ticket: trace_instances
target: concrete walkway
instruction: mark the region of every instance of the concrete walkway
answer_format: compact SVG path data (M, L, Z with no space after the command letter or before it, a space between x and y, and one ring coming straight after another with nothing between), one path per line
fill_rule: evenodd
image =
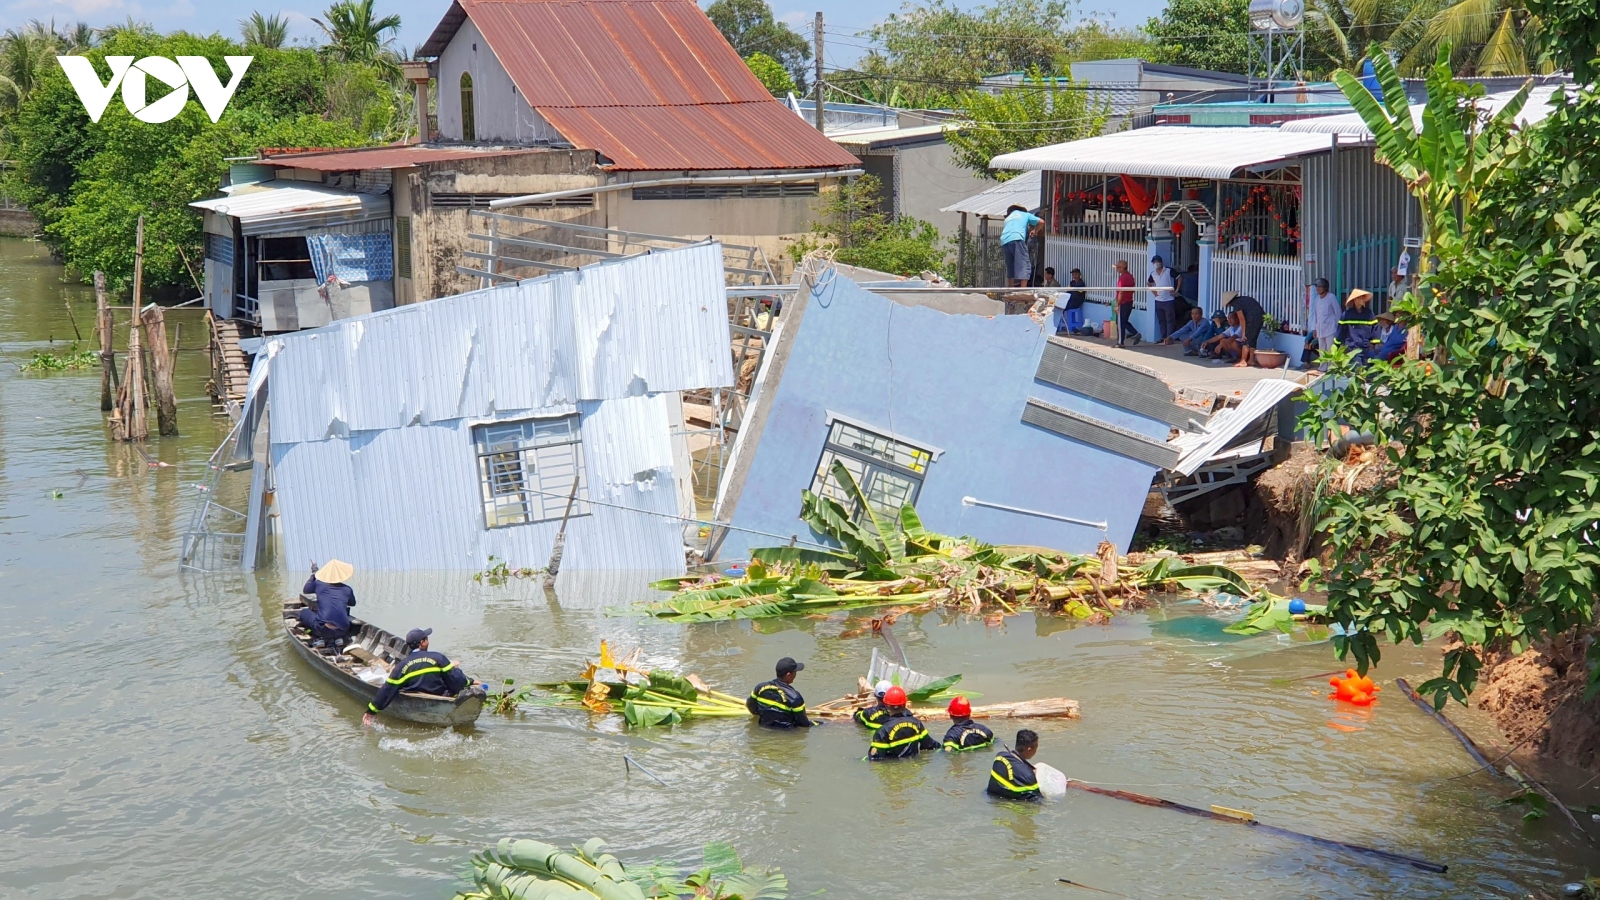
M1215 364L1211 360L1183 356L1181 345L1162 346L1158 343L1146 341L1135 347L1118 348L1114 342L1098 338L1071 336L1070 340L1112 359L1144 367L1156 373L1174 389L1208 392L1233 400L1243 397L1259 380L1285 378L1304 383L1314 379L1316 373L1300 370L1241 368L1228 364Z

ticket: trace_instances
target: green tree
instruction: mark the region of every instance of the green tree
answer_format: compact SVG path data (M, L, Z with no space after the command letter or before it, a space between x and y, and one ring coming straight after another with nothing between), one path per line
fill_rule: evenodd
M1069 55L1072 62L1132 58L1152 58L1158 50L1149 36L1141 29L1118 28L1097 20L1089 20L1078 25L1068 35Z
M1484 649L1522 650L1546 642L1582 647L1573 630L1594 626L1600 534L1600 414L1590 399L1600 385L1600 186L1592 174L1600 169L1600 101L1591 85L1559 98L1548 120L1523 132L1511 128L1519 103L1488 119L1473 108L1483 89L1453 81L1444 46L1429 76L1429 97L1420 132L1413 126L1397 74L1381 53L1373 53L1385 102L1381 107L1348 72L1336 78L1373 133L1383 158L1411 187L1423 208L1426 240L1420 284L1397 305L1436 359L1357 368L1341 353L1330 372L1339 388L1313 403L1305 424L1341 423L1376 434L1393 477L1363 496L1325 495L1320 513L1332 563L1312 573L1326 581L1330 612L1350 634L1335 643L1364 669L1379 658L1378 636L1415 641L1453 631L1465 642L1445 655L1442 674L1420 686L1439 706L1452 697L1463 702L1477 680ZM1556 62L1595 73L1594 26L1575 17L1553 23ZM1588 648L1588 695L1600 688L1600 641Z
M194 102L174 119L157 127L136 121L119 102L110 104L98 123L91 123L60 67L46 70L25 103L5 118L8 156L16 165L7 171L4 192L26 202L67 264L82 273L102 268L115 284L125 286L131 276L134 226L141 213L147 221L146 284L153 288L191 283L178 249L196 262L200 255L200 217L187 203L215 194L230 157L246 156L263 146L346 146L360 143L364 136L355 122L330 120L322 65L314 51L252 48L254 60L220 121L214 124ZM153 35L141 30L118 28L98 47L85 54L104 73L105 55L160 56L195 55L215 60L241 52L240 46L219 36ZM354 67L372 74L373 68L334 62L327 69L337 75Z
M93 45L96 39L94 31L85 23L77 23L58 30L53 19L48 25L36 19L24 26L7 30L0 38L0 110L20 106L32 91L43 73L56 66L54 56L80 53Z
M1248 21L1249 0L1170 0L1161 16L1147 20L1144 30L1156 44L1156 61L1165 63L1247 75L1249 66Z
M1073 87L1070 77L1047 78L1034 71L1023 83L995 94L979 91L967 91L960 95L956 107L963 121L962 127L946 132L946 139L958 164L986 177L1007 180L1016 173L991 171L989 161L1001 154L1080 139L1102 133L1109 113L1109 104Z
M838 186L826 199L819 218L812 223L809 234L800 238L788 250L797 263L813 250L832 249L838 262L900 275L915 276L927 270L946 275L949 267L948 253L941 245L939 231L930 223L910 217L893 218L882 210L881 182L874 176L864 175Z
M288 43L288 22L282 16L275 14L264 16L259 12L253 12L248 18L240 21L242 42L247 47L260 47L268 49L281 49Z
M746 65L769 92L775 96L782 97L796 90L796 83L780 62L767 54L757 52L745 58Z
M1420 38L1403 62L1402 68L1411 71L1423 69L1434 56L1437 48L1446 45L1456 48L1451 61L1461 73L1481 76L1516 75L1554 71L1551 61L1542 57L1538 50L1541 22L1528 9L1525 0L1458 0L1433 11Z
M771 8L765 0L716 0L705 9L706 14L742 59L759 53L778 61L801 91L806 88L806 64L812 57L812 49L808 40L784 23L776 21Z
M878 47L864 56L853 71L830 77L849 89L876 99L895 96L897 105L940 108L950 106L958 94L980 83L983 76L1036 70L1051 73L1062 70L1072 45L1067 29L1070 6L1067 0L997 0L991 5L964 9L949 0L928 0L920 6L909 3L866 34Z
M1306 57L1308 70L1317 72L1340 69L1357 70L1364 58L1364 49L1376 43L1387 53L1405 56L1419 41L1436 6L1431 0L1312 0L1307 5L1305 15L1307 26Z
M375 0L338 0L324 12L324 19L311 18L328 38L327 50L337 61L377 63L392 66L395 59L393 44L401 24L401 16L393 14L379 18L375 12Z

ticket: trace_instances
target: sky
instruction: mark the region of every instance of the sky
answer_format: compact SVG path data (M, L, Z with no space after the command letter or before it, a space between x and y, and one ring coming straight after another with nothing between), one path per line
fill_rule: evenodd
M291 37L309 41L320 34L310 17L319 16L328 3L317 0L281 6L273 0L225 2L212 0L0 0L0 32L36 19L61 23L85 21L95 28L124 21L129 17L148 22L163 32L180 29L201 33L219 32L237 37L239 20L253 11L282 14L291 24ZM809 37L815 12L821 10L825 19L825 53L828 65L850 65L863 51L862 40L836 34L861 32L899 9L899 0L816 0L798 7L789 0L772 0L775 15ZM379 15L398 13L403 19L398 45L409 50L423 43L449 6L449 0L377 0ZM1083 0L1084 16L1110 20L1121 26L1135 26L1160 13L1166 0ZM968 0L956 0L965 9L981 4Z

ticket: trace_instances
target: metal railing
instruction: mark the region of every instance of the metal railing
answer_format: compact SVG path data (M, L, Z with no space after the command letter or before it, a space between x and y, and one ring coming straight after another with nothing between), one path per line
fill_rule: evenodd
M258 299L245 294L240 293L234 295L233 314L230 318L238 319L259 327L261 323L259 304Z
M483 249L462 252L465 257L479 265L456 266L459 273L480 278L482 286L525 278L548 272L570 271L593 261L635 256L657 249L669 249L702 243L714 237L686 237L649 234L498 212L470 210L468 238L479 242ZM760 247L722 243L726 280L730 286L776 284L776 273Z
M1213 252L1211 260L1212 295L1220 306L1223 293L1233 291L1256 298L1267 314L1273 316L1280 325L1292 325L1296 331L1304 333L1307 320L1305 273L1300 258L1246 252L1217 250Z
M240 569L242 564L247 515L224 505L216 497L225 473L249 468L251 464L234 461L241 428L237 423L208 460L206 480L195 486L200 498L184 534L179 564L180 571L213 572Z
M1143 272L1147 269L1148 245L1141 243L1047 236L1045 240L1045 264L1054 268L1059 278L1065 282L1065 274L1078 267L1090 285L1114 284L1116 279L1114 264L1121 259L1126 261L1137 282L1143 284ZM1088 301L1109 305L1115 303L1115 292L1108 290L1098 291L1090 290L1087 295ZM1149 293L1135 292L1134 306L1141 310L1149 308Z

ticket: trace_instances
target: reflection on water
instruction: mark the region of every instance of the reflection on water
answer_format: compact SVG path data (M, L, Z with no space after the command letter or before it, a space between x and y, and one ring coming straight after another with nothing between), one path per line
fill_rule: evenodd
M1222 621L1183 607L1121 617L1105 627L1022 615L995 627L944 612L904 616L894 630L915 668L952 675L989 700L1068 695L1084 703L1082 721L1030 723L1041 736L1040 759L1079 779L1189 802L1249 809L1270 823L1448 862L1445 877L1366 864L1327 850L1078 792L1040 805L997 803L986 798L987 754L867 765L865 731L847 723L782 734L723 719L637 732L579 710L535 708L448 733L399 723L363 731L360 704L309 670L286 646L277 610L304 572L178 577L175 550L204 461L224 430L202 398L204 355L179 358L182 437L153 442L150 453L177 466L157 471L103 437L96 374L31 377L0 363L0 818L0 897L449 897L467 853L506 834L567 843L602 835L628 859L697 863L704 842L730 839L749 862L784 867L797 895L1036 896L1061 891L1060 876L1134 897L1516 897L1578 875L1595 856L1555 821L1524 825L1497 802L1505 787L1478 776L1453 740L1390 689L1369 711L1342 710L1328 701L1325 680L1284 680L1334 669L1327 645L1221 635ZM434 626L434 642L478 678L538 681L572 677L603 639L682 666L739 695L788 654L808 663L796 685L815 703L846 692L864 670L875 640L848 616L680 627L605 612L648 594L648 575L563 573L554 602L532 581L487 588L462 573L357 573L358 613L393 630ZM88 322L93 300L62 284L34 245L0 241L0 359L13 364L68 331L62 297ZM1379 677L1425 677L1438 663L1436 650L1388 650ZM668 783L626 771L625 753ZM1482 718L1463 710L1459 718L1484 735ZM1012 740L1018 723L998 723L1001 738Z

